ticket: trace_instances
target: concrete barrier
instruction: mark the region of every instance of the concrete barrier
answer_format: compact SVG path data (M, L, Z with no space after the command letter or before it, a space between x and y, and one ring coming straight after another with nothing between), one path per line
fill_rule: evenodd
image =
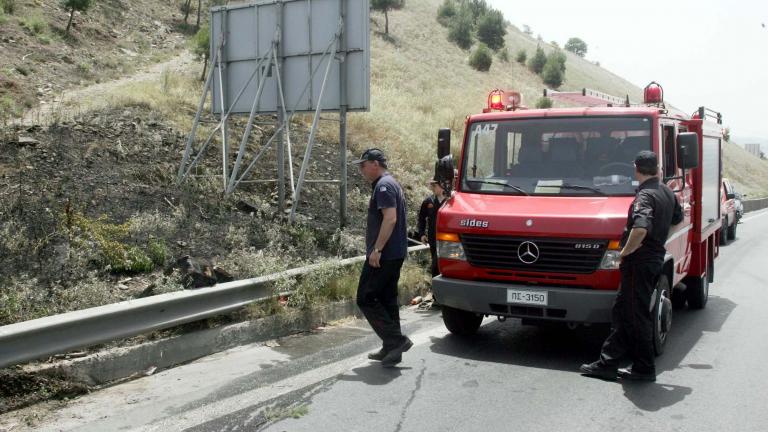
M763 209L768 207L768 198L763 198L759 199L742 200L744 211L745 213L749 212Z

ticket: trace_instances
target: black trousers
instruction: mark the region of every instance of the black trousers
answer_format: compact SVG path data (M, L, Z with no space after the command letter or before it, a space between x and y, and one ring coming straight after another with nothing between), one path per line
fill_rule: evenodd
M366 259L359 281L356 303L373 329L382 340L384 350L388 351L402 342L404 337L401 331L399 314L398 291L397 287L404 259L397 260L382 260L380 268L371 267Z
M655 357L653 343L653 324L651 299L662 268L661 263L651 262L633 262L626 260L620 266L621 278L621 285L618 291L612 310L612 327L610 335L603 344L600 358L603 363L610 366L618 366L619 361L625 358L631 359L633 363L632 370L643 373L655 371Z
M438 259L437 254L436 245L434 241L431 241L429 245L430 246L431 260L431 273L432 277L439 275L438 263Z

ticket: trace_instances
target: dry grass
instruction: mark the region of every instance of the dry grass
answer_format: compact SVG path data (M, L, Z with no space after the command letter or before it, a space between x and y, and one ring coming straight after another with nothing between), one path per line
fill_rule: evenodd
M735 184L737 191L748 194L747 199L759 198L768 196L768 161L759 159L742 148L735 144L727 142L723 144L723 154L724 176L732 180Z

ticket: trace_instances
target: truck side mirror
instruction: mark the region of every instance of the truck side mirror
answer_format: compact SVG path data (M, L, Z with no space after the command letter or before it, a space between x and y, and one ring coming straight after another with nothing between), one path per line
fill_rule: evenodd
M435 167L435 178L442 184L450 184L453 182L455 174L455 165L453 159L451 155L447 155L442 158L436 162Z
M698 135L694 132L679 133L677 139L677 148L679 164L682 169L689 169L698 167L699 155L699 146Z
M441 128L438 133L437 153L437 157L439 160L446 156L450 154L451 129L446 128Z

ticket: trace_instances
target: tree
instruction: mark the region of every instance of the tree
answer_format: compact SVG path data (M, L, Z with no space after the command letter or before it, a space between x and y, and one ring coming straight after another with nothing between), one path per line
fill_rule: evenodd
M472 15L473 24L477 24L479 19L486 14L487 14L490 9L485 0L462 0L463 5L468 8Z
M391 10L397 10L403 8L405 5L405 0L372 0L371 5L372 9L383 12L385 17L385 34L388 35L388 25L389 21L388 16L388 12Z
M532 36L533 33L529 25L525 24L523 24L523 33L529 36Z
M517 53L516 57L516 61L519 63L524 65L526 63L527 59L527 52L523 49L522 49Z
M548 58L542 72L542 78L544 83L554 88L558 88L563 83L564 67L559 56L553 51Z
M547 61L547 58L543 50L540 46L537 46L534 56L530 59L528 64L530 69L537 74L541 74Z
M565 45L564 49L573 53L581 57L585 56L588 50L587 44L582 39L575 37L568 39Z
M180 5L180 10L184 15L184 23L187 24L189 15L190 14L192 10L192 6L191 4L192 0L183 0L183 1Z
M505 63L508 63L510 59L509 58L509 53L508 49L505 48L498 51L498 56L501 61Z
M479 71L485 72L489 70L492 64L493 60L491 52L489 48L483 43L479 43L477 47L470 57L469 64L475 69Z
M210 50L210 31L208 25L205 25L200 28L193 38L192 43L193 51L198 58L199 59L203 59L204 63L204 69L201 77L201 81L204 81L206 76Z
M504 37L507 33L502 12L498 10L491 9L482 16L479 19L477 26L477 36L480 41L484 43L490 48L496 51L503 47L505 43Z
M196 25L195 27L198 31L200 27L201 18L202 4L202 0L198 0L197 14Z
M455 43L463 49L469 49L472 45L472 36L473 26L471 13L468 8L462 7L451 23L449 31L449 40Z
M725 127L723 131L723 137L726 142L730 142L731 134L730 128L729 127Z
M60 0L61 6L69 10L70 14L69 20L66 29L66 34L69 34L70 29L72 24L75 11L86 12L90 8L91 4L91 0Z

